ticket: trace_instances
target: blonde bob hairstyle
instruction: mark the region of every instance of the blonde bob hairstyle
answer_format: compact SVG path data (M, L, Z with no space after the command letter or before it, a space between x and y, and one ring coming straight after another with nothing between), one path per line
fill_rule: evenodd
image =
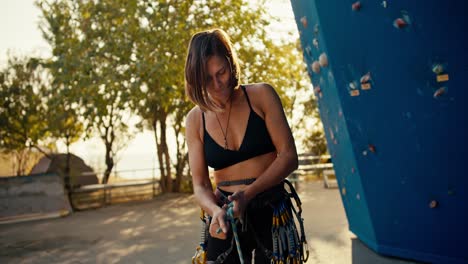
M240 74L240 70L237 57L232 47L232 44L226 32L220 29L214 29L200 32L193 35L189 44L185 67L185 86L186 94L191 101L200 107L202 111L219 111L220 109L210 98L207 91L206 82L207 76L206 69L206 65L209 58L214 55L226 59L230 67L230 75L229 86L233 89L237 88L239 84Z

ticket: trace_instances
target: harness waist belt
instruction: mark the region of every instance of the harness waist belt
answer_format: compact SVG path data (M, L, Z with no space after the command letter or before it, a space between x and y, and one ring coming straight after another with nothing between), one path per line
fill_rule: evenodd
M230 186L241 185L243 184L248 185L252 183L257 179L255 178L249 178L247 179L236 180L230 181L223 181L218 183L217 186Z

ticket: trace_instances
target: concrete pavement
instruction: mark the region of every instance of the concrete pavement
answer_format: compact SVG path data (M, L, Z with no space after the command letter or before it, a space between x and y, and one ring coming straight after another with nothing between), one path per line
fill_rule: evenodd
M65 218L53 219L13 224L0 225L0 263L159 263L184 264L191 263L191 258L198 243L200 230L199 209L195 204L193 195L181 194L165 194L145 202L136 202L111 206L94 210L76 212ZM338 189L325 189L322 182L309 182L300 184L299 193L303 203L306 233L310 248L310 257L307 263L340 264L374 264L417 263L377 255L363 244L348 230L348 226Z

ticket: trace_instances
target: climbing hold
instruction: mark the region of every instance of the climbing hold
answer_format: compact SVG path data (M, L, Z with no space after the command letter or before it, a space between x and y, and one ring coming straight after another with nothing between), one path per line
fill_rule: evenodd
M438 202L436 200L432 200L429 205L429 207L433 209L437 207L438 206Z
M319 26L317 23L314 27L314 33L316 36L319 32Z
M362 6L360 1L358 1L352 4L352 10L354 11L358 11L360 10Z
M355 172L355 168L353 168L355 167L351 168L351 172L354 174Z
M307 28L308 22L307 23L307 19L305 16L300 19L300 20L302 24L304 27L305 28Z
M328 59L326 54L324 53L322 53L319 57L319 63L321 67L327 67L328 65Z
M312 44L313 42L314 47L318 49L318 45L319 45L317 38L314 38Z
M333 131L331 127L329 127L329 131L330 137L333 141L334 139L334 135Z
M314 91L321 99L322 97L322 92L320 86L316 86L314 89Z
M344 187L341 189L342 195L346 195L346 188Z
M444 82L449 80L449 75L447 74L440 74L442 75L437 75L437 82Z
M354 81L349 83L349 87L354 90L355 89L357 89L357 83Z
M402 10L401 12L402 18L407 24L411 24L411 20L409 15L407 11L406 10Z
M350 95L354 97L355 96L359 96L360 94L359 90L351 90L350 93Z
M445 87L442 87L440 88L434 92L433 97L436 98L437 98L445 94L447 91Z
M309 44L305 49L306 54L310 57L312 56L311 46L310 48Z
M373 152L371 153L376 153L376 149L374 145L370 144L368 146L369 151Z
M367 156L368 153L367 150L365 150L361 153L365 156Z
M394 20L393 24L396 28L401 29L407 26L408 24L405 20L401 18L398 18Z
M432 71L436 74L438 75L444 72L444 68L442 64L434 64L432 68Z
M361 89L364 90L370 90L371 88L371 84L369 83L365 83L361 84Z
M371 82L371 76L369 71L368 73L367 73L360 78L361 88L363 90L367 90L371 89L371 85L370 80Z
M360 200L360 194L356 194L356 199L359 200Z
M385 8L387 8L388 5L386 0L385 0L383 1L382 2L382 6Z
M311 66L312 70L314 73L319 74L320 72L320 63L318 61L314 61Z
M371 80L371 76L369 71L368 73L367 73L360 78L360 80L361 84L366 83L367 83Z

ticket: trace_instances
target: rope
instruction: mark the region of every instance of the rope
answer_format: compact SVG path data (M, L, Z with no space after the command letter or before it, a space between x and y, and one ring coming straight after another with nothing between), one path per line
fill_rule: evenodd
M232 229L234 237L236 244L237 251L239 256L240 263L243 264L244 264L244 260L242 252L240 245L240 242L238 234L237 227L236 219L234 216L233 208L234 204L232 202L228 204L228 206L226 214L226 219L230 222ZM219 233L223 230L220 228L218 228L216 232L217 233Z
M241 264L244 264L244 260L242 252L240 245L240 241L238 235L236 222L233 213L233 203L230 203L228 206L227 214L227 218L230 222L232 227L232 229L235 239L237 249L240 261Z

